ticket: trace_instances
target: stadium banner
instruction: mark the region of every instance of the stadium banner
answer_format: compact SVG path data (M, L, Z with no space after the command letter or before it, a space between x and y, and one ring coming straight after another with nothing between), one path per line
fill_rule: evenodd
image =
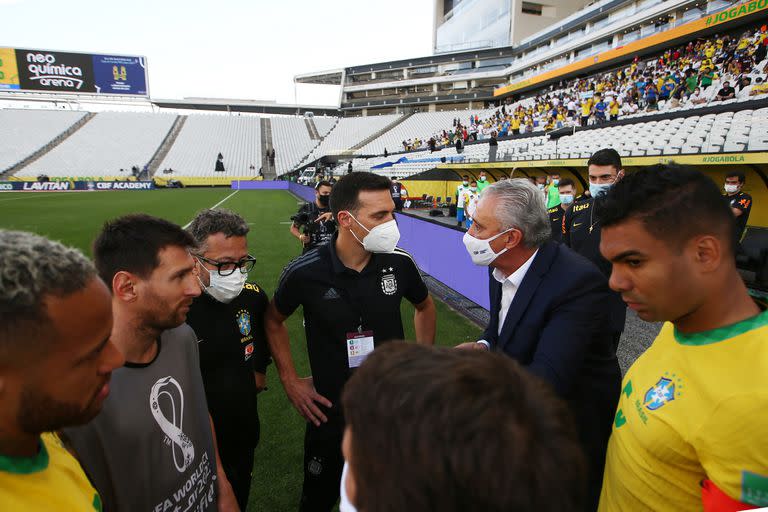
M144 96L148 96L146 58L135 56L122 56L65 52L31 49L16 49L0 48L0 58L13 51L17 70L17 87L12 87L12 83L5 84L0 78L0 89L14 89L24 91ZM10 76L10 71L4 74Z
M154 182L150 181L115 182L109 181L51 181L47 182L29 181L2 181L0 184L0 192L7 191L42 192L92 191L107 190L150 190L155 188Z
M134 95L147 96L146 67L145 59L140 57L129 57L105 55L93 55L93 62L96 93Z
M626 167L647 166L659 164L673 163L696 166L715 166L741 164L768 164L768 152L745 152L743 153L711 154L687 154L659 156L622 157L622 164ZM503 169L512 170L518 168L548 168L567 167L586 168L588 159L559 159L555 160L532 160L505 162L461 163L452 164L448 163L438 165L437 168L456 169Z
M506 95L577 71L581 71L623 57L631 56L642 50L648 49L672 40L691 35L702 30L733 21L740 18L762 11L768 10L768 0L751 0L713 14L684 24L666 31L643 38L615 48L539 74L529 79L523 80L495 89L493 93L494 97Z
M401 236L398 245L412 256L421 270L484 308L488 310L490 303L488 291L488 282L489 276L487 267L476 266L472 262L462 242L464 231L430 222L417 217L397 212L395 215Z
M15 49L0 47L0 90L14 90L20 88Z

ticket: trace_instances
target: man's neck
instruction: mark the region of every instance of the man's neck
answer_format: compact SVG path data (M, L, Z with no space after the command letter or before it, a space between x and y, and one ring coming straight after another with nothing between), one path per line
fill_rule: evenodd
M150 327L143 323L141 319L113 303L113 312L114 322L111 340L121 352L128 363L146 364L152 361L157 354L158 349L157 342L161 334L160 330Z
M325 207L321 204L320 204L318 200L314 200L315 204L319 209L323 209Z
M33 457L38 453L39 447L39 435L25 433L16 431L10 432L5 427L0 427L0 455L11 457Z
M686 334L704 332L734 324L755 316L760 313L760 309L749 295L747 289L738 273L734 268L728 278L722 280L721 285L707 294L707 301L692 312L674 321L675 329Z
M339 259L346 267L359 272L363 270L370 260L372 254L364 249L360 243L349 230L340 230L335 243L336 252Z
M499 270L505 278L508 277L516 271L536 252L536 248L530 248L520 247L507 252L498 257L494 262L493 267Z
M734 196L738 195L741 191L742 190L736 190L736 191L731 193L727 193L728 196Z

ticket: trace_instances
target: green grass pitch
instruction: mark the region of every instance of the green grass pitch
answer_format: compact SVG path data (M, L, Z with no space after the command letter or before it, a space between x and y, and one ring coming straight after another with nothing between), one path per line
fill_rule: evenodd
M0 228L32 231L80 248L91 256L90 245L104 221L130 212L142 212L162 217L185 226L197 211L217 204L233 192L228 189L186 189L182 190L118 191L72 193L0 193ZM268 390L260 395L261 440L255 458L253 482L248 509L256 511L289 511L297 509L301 487L304 422L287 400L272 364L268 372ZM289 234L289 217L296 212L299 200L285 191L240 191L225 201L221 207L232 209L245 217L252 226L248 239L250 252L257 258L257 264L249 278L262 285L271 296L281 271L288 261L300 254L299 243ZM480 330L437 300L438 322L438 344L451 345L475 339ZM288 321L294 360L300 375L310 375L301 314L299 310ZM403 309L406 337L413 339L413 307L405 302Z

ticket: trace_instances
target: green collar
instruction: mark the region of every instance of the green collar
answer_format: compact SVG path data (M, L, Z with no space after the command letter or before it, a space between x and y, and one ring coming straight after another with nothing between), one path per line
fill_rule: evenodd
M734 324L698 333L686 334L679 332L675 327L674 332L675 340L682 345L699 346L716 343L730 339L755 329L768 325L768 311L764 311L756 315Z
M17 474L29 474L41 471L47 468L49 463L49 455L44 443L39 438L39 449L37 454L31 457L15 457L0 455L0 471L4 471Z

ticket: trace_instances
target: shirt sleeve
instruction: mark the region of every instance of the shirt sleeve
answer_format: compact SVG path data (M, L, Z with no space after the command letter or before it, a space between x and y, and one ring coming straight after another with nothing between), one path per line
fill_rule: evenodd
M284 316L290 316L301 304L301 288L299 279L297 277L297 271L292 267L296 260L292 260L284 269L280 277L277 288L274 294L274 300L277 310Z
M739 196L736 200L731 202L731 207L740 210L745 213L749 211L751 207L752 201L752 197L746 194L742 194L744 195Z
M729 396L720 401L692 435L691 442L695 449L707 477L722 491L732 499L755 506L765 506L768 487L768 476L765 463L768 459L768 445L765 441L765 426L768 421L768 410L765 406L768 395L765 391L745 392L741 394ZM748 418L748 421L733 421L737 418ZM725 438L728 442L723 444Z
M420 271L411 256L406 253L401 253L404 260L403 267L404 271L403 274L406 281L404 291L404 297L414 304L419 304L428 298L429 293L426 284L423 279Z

